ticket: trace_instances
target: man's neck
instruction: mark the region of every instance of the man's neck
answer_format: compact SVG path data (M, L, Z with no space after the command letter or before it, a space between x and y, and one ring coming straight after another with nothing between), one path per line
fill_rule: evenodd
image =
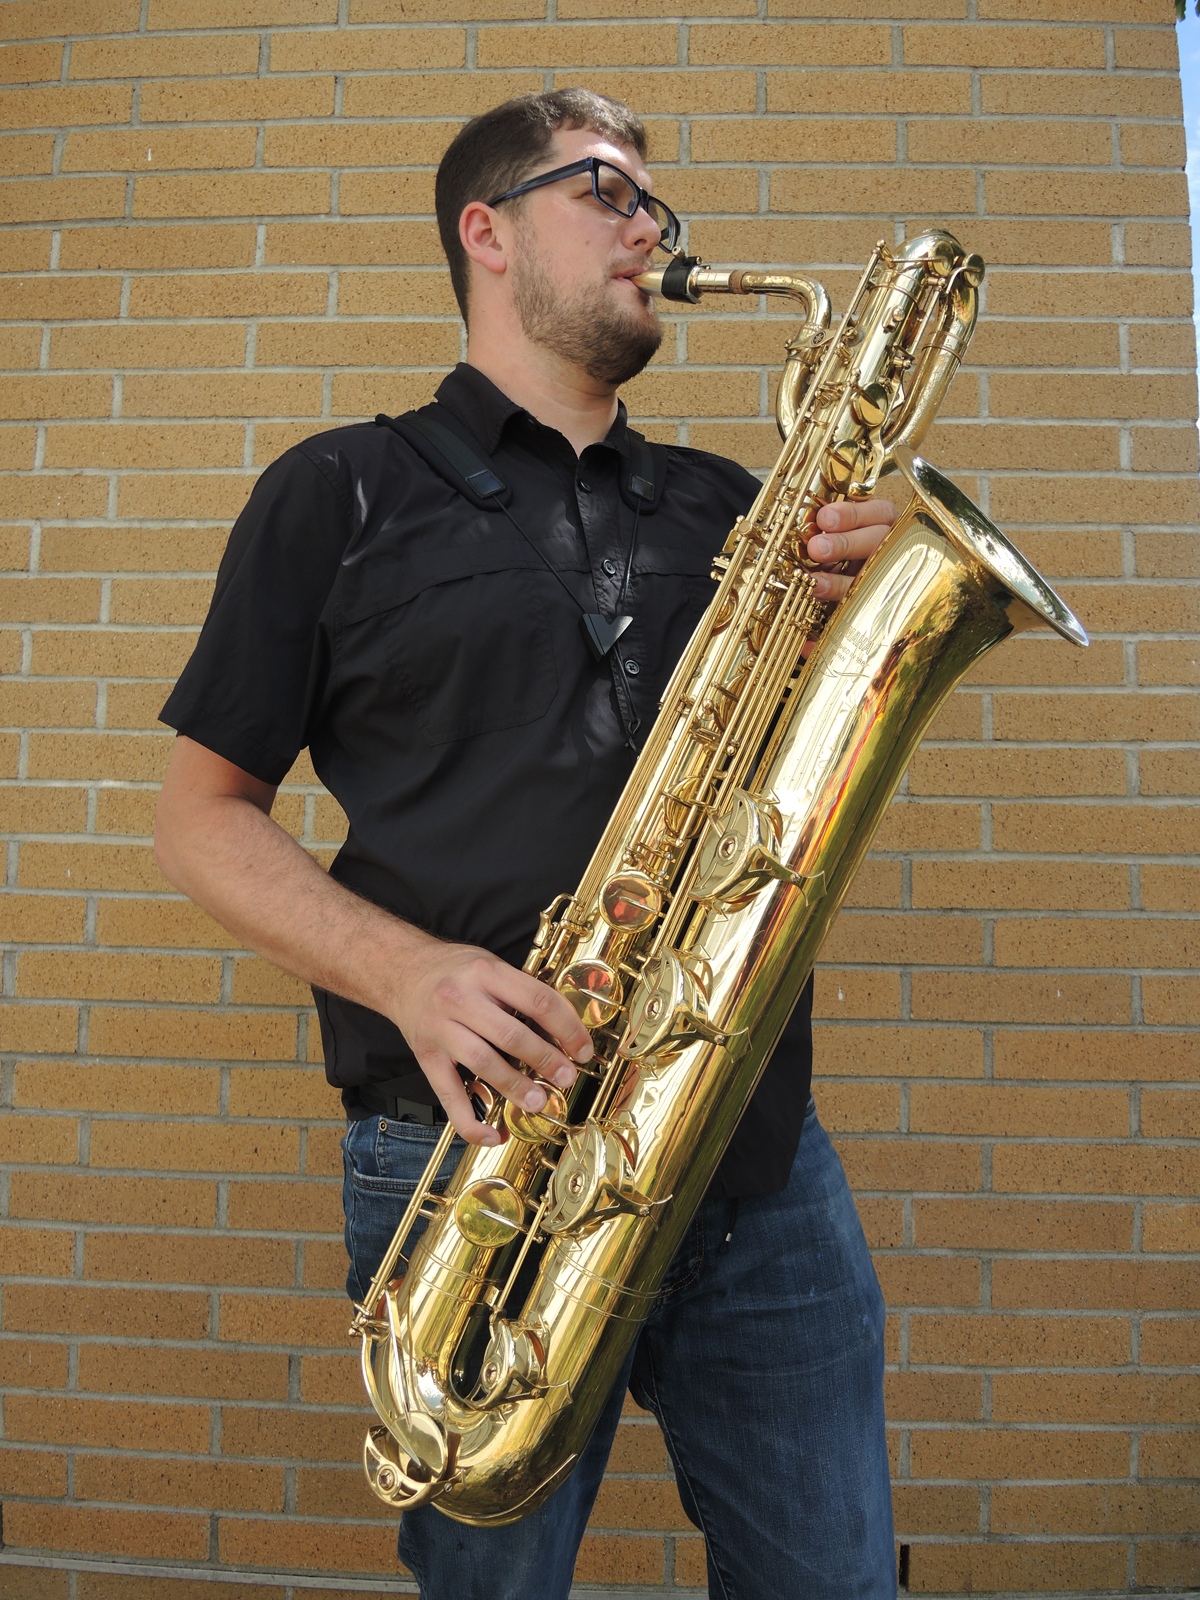
M469 338L467 361L492 381L506 396L524 408L540 422L561 432L579 456L590 445L605 439L617 415L617 394L580 370L546 352L544 360L524 349L518 355L482 340Z

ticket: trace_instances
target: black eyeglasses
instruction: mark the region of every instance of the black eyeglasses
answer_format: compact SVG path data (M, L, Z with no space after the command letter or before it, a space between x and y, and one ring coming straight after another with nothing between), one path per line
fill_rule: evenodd
M645 209L660 229L659 243L664 249L672 250L678 241L680 230L680 220L666 205L637 184L622 169L594 156L538 175L487 202L492 207L543 186L571 177L589 173L593 195L601 204L622 216L633 217L639 208Z

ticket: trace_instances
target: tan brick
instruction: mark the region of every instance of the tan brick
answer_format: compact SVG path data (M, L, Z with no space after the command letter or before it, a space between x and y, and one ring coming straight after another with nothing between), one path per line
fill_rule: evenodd
M671 1530L691 1527L680 1503L678 1491L674 1482L610 1480L602 1484L595 1503L589 1525L594 1528L614 1528L643 1530L660 1529Z
M317 1404L359 1404L361 1399L361 1377L359 1361L349 1354L330 1356L303 1355L301 1359L301 1392L305 1402ZM311 1247L306 1245L306 1255Z
M986 195L989 211L1002 214L1072 215L1077 214L1123 217L1135 210L1148 215L1186 215L1186 189L1180 175L1051 173L992 172L986 178Z
M1058 748L1041 750L987 749L956 750L927 748L919 752L910 769L909 792L913 794L996 795L1102 795L1125 794L1126 786L1124 755L1119 751Z
M428 75L372 75L348 79L342 115L352 118L393 118L397 117L474 115L518 94L540 92L543 83L539 75L529 72L475 72ZM600 87L590 74L586 87ZM660 102L659 110L674 109Z
M1143 1364L1149 1366L1195 1366L1200 1363L1200 1321L1195 1318L1172 1318L1148 1317L1143 1320L1141 1339L1141 1355ZM1170 1472L1146 1470L1149 1464L1143 1459L1143 1476L1192 1476L1191 1472ZM1192 1454L1200 1440L1193 1436L1183 1440L1176 1439L1175 1445L1183 1445ZM1169 1452L1172 1441L1161 1439L1157 1441L1163 1456ZM1147 1437L1142 1449L1150 1442Z
M1034 471L1046 464L1045 430L1035 425L974 424L949 422L938 427L928 441L929 459L934 459L944 471L1026 468ZM1080 470L1109 471L1119 465L1119 438L1116 429L1073 426L1063 445ZM1021 550L1029 554L1025 537L1020 539ZM981 351L979 365L996 365L985 360ZM1037 512L1043 511L1044 501L1037 501ZM1076 507L1071 505L1070 514L1075 515ZM1039 488L1046 480L1038 478Z
M869 151L869 159L877 161L895 154L891 138L884 139L884 126L875 119L822 119L797 122L756 117L751 119L706 119L693 125L690 148L692 162L721 161L804 161L823 160L831 148Z
M9 1509L8 1521L11 1542L20 1546L98 1555L199 1561L207 1559L210 1520L207 1514L148 1512L124 1508L112 1510L70 1505L15 1503Z
M859 869L843 903L847 906L868 907L898 907L900 903L902 878L899 861L867 859Z
M1192 1587L1200 1577L1200 1562L1197 1558L1197 1547L1194 1539L1189 1538L1181 1542L1163 1541L1144 1541L1139 1543L1137 1559L1137 1582L1141 1584L1179 1588Z
M121 124L129 121L132 92L128 86L82 88L66 87L24 89L19 93L0 93L0 127L13 127L23 130L42 127L51 129L88 124Z
M1171 1310L1196 1309L1200 1302L1194 1275L1184 1263L1122 1260L1081 1261L1006 1260L993 1263L993 1304L1000 1306L1025 1306L1076 1309Z
M47 1229L3 1227L0 1231L0 1271L17 1276L67 1277L73 1270L74 1238L71 1232ZM14 1349L12 1370L24 1372L30 1379L29 1383L21 1382L18 1387L63 1387L66 1380L66 1347L31 1343Z
M17 1063L13 1102L15 1106L49 1109L119 1111L160 1111L166 1104L178 1115L215 1113L219 1110L220 1085L217 1071L193 1067L103 1066L92 1063L85 1067L54 1063Z
M334 79L327 77L216 79L145 82L141 90L141 117L144 123L257 121L332 115L334 107Z
M1140 793L1147 795L1196 795L1200 790L1200 751L1192 750L1173 751L1147 751L1141 756L1140 771Z
M261 173L244 175L160 176L139 177L135 184L133 215L137 217L249 216L289 214L328 213L330 202L330 180L323 175Z
M254 259L255 229L251 224L155 224L143 221L135 226L127 223L118 226L63 230L60 265L69 269L152 269L250 266Z
M998 221L981 219L961 228L969 247L981 253L990 265L1080 265L1109 266L1111 262L1111 226L1103 223L1061 221ZM910 232L919 231L915 223L910 225ZM936 218L929 218L928 225L936 225Z
M83 936L86 906L82 898L8 893L0 900L7 943L66 943L79 941ZM82 791L63 791L69 795L84 799ZM46 790L33 790L26 793L44 795Z
M914 1547L910 1573L910 1591L920 1593L953 1592L980 1593L984 1584L1002 1584L1006 1592L1061 1591L1065 1585L1080 1585L1084 1592L1118 1587L1125 1579L1126 1545L1115 1543L1063 1543L1006 1544L920 1544Z
M1146 977L1143 981L1143 1009L1145 1020L1152 1024L1194 1024L1197 1014L1197 1004L1200 999L1200 979L1191 977L1163 978Z
M185 320L198 316L246 317L319 314L325 311L328 293L327 281L323 274L264 272L252 274L193 274L135 280L131 292L130 315L134 317L167 317Z
M344 1243L310 1240L305 1241L304 1287L309 1288L329 1288L344 1289L346 1276L346 1258Z
M1048 850L1064 853L1161 854L1188 854L1200 849L1200 819L1190 807L1093 806L998 804L993 811L994 847L999 850L1037 851Z
M254 165L255 131L249 128L201 129L178 130L155 129L149 137L139 130L129 132L113 130L68 133L62 160L63 172L152 172L160 170L247 167Z
M483 68L525 67L674 66L678 56L678 32L675 26L647 24L633 29L618 26L578 27L542 26L484 28L478 36L478 63ZM692 64L723 65L727 59L749 60L745 54L716 61L695 54L695 44L688 57Z
M0 430L0 466L11 469L26 470L33 466L36 431L29 428L7 426ZM23 567L28 564L28 543L22 540L21 552L16 559L16 566ZM19 537L16 530L6 530L5 538ZM6 558L5 565L9 564Z
M216 1001L220 991L220 962L207 958L86 953L30 952L21 957L18 966L18 994L39 998L69 997L83 999L113 999L195 1001Z
M188 569L215 573L228 538L228 527L221 525L208 529L136 528L49 528L42 531L40 563L41 570L112 573L143 571L177 572ZM108 723L111 727L112 694L110 689ZM162 699L167 695L167 685L164 680Z
M906 1137L896 1139L864 1138L850 1139L843 1137L836 1142L851 1185L856 1190L883 1191L895 1190L935 1192L973 1191L980 1186L979 1148L963 1143L932 1143Z
M1196 1525L1198 1488L1194 1487L1150 1487L1127 1485L1086 1486L1072 1485L1048 1489L999 1485L993 1492L993 1525L998 1532L1043 1534L1085 1531L1102 1534L1176 1532L1182 1527Z
M244 506L254 482L253 474L194 474L176 472L123 475L120 481L118 496L118 514L123 517L154 518L188 518L235 517ZM188 640L185 658L194 643L194 636Z
M227 1172L295 1172L298 1166L299 1130L294 1127L264 1125L224 1126L208 1123L173 1123L171 1140L163 1140L161 1126L149 1121L125 1122L106 1119L93 1125L90 1161L94 1167Z
M235 963L232 997L233 1004L311 1005L312 998L310 986L260 959L240 959Z
M574 1569L574 1577L582 1582L627 1581L641 1583L658 1584L663 1581L664 1567L663 1539L646 1536L609 1536L588 1534L583 1539ZM696 1541L676 1542L676 1550L696 1552ZM697 1576L683 1581L702 1581ZM703 1553L701 1545L699 1559L703 1563Z
M0 416L7 418L51 418L77 416L109 416L112 406L111 381L103 377L47 375L40 374L26 376L21 383L7 386L0 401ZM62 464L57 462L46 462L49 466Z
M1200 737L1200 711L1187 696L1142 694L1119 694L997 696L993 702L993 734L998 739L1083 740L1101 733L1111 740L1186 740Z
M942 1534L974 1532L979 1527L980 1512L978 1491L961 1487L892 1484L894 1522L898 1537L903 1538L907 1535L937 1532Z
M60 278L30 277L25 279L7 279L5 287L5 307L12 318L42 320L116 316L120 305L120 280L104 277L68 277ZM34 237L24 234L13 237Z
M1143 1217L1143 1248L1147 1250L1180 1251L1194 1251L1200 1247L1200 1206L1180 1203L1169 1205L1145 1207Z
M346 265L437 264L443 259L435 225L432 221L354 222L331 219L327 221L271 224L267 227L266 261L274 265Z
M63 1331L76 1334L122 1336L135 1326L148 1337L168 1339L204 1339L208 1330L208 1297L204 1294L43 1284L36 1287L13 1285L6 1291L5 1326L25 1331ZM63 1435L50 1431L17 1434L10 1429L10 1436L49 1440ZM75 1402L56 1402L51 1416L65 1416ZM80 1432L74 1436L81 1443L114 1442ZM98 1405L92 1408L98 1415L105 1409ZM193 1418L202 1414L194 1410L188 1414ZM188 1449L183 1442L173 1448ZM145 1413L148 1426L151 1412ZM207 1444L207 1425L203 1434Z
M1103 124L973 118L959 122L941 119L910 122L907 135L909 160L919 161L964 161L971 164L1027 162L1040 165L1057 162L1074 165L1110 165L1112 147L1110 130Z
M1138 647L1138 682L1147 685L1192 685L1200 683L1200 649L1195 641L1141 642Z
M33 785L0 789L0 832L37 834L82 832L86 824L87 794L83 788L65 788ZM67 915L74 916L74 911L67 907Z
M9 1448L0 1453L0 1485L7 1496L65 1497L67 1484L66 1458L58 1453ZM49 1600L50 1590L39 1585L37 1574L30 1572L31 1586L25 1589L20 1600ZM0 1596L16 1598L18 1591L14 1588L0 1587ZM5 1574L9 1582L22 1575L10 1567ZM64 1587L54 1593L65 1598L67 1591ZM60 1575L65 1580L67 1576L65 1572Z
M1142 905L1149 910L1200 910L1200 868L1177 866L1163 866L1145 865L1140 870Z
M255 73L258 66L258 39L250 34L162 39L96 39L75 41L72 50L69 75L73 79L201 76Z
M15 1115L11 1113L0 1122L0 1160L14 1164L75 1164L79 1153L78 1126L73 1119Z
M74 1053L78 1034L78 1011L71 1006L26 1005L20 1006L10 1004L0 1010L0 1049L12 1052L39 1052Z
M1123 270L1086 273L1063 272L1050 275L988 270L988 311L997 315L1068 316L1187 316L1190 309L1190 279L1184 274L1149 274Z
M949 1257L930 1258L901 1254L889 1254L875 1258L876 1271L887 1304L893 1307L907 1305L978 1306L980 1298L980 1267L978 1261Z
M215 1219L216 1187L211 1182L136 1178L96 1177L70 1174L44 1175L20 1172L12 1177L11 1215L47 1220L115 1222L166 1227L212 1226Z
M291 1236L297 1232L311 1233L342 1234L343 1225L339 1184L311 1182L241 1183L235 1181L230 1183L229 1206L229 1226L234 1228L280 1230Z
M1129 904L1128 869L1122 865L1043 861L1033 862L975 861L968 862L919 860L912 864L912 902L915 907L942 907L947 909L971 906L1041 910L1069 909L1126 910Z
M341 316L374 316L401 313L417 316L457 314L448 272L444 270L410 271L391 269L366 272L338 272L338 309Z
M50 628L38 630L34 636L33 673L52 675L94 674L109 677L155 676L161 678L176 677L190 653L194 642L193 634L148 634L106 628L101 631L61 631Z
M918 1200L913 1203L914 1241L919 1248L1004 1249L1129 1250L1132 1244L1133 1210L1130 1205L1092 1202L1015 1201L993 1198L971 1200Z
M902 800L891 805L874 840L874 848L884 850L959 849L977 849L980 841L980 818L978 806L958 804L917 802L913 803Z
M913 1477L1002 1478L1010 1474L1018 1451L1022 1478L1086 1478L1097 1479L1127 1476L1129 1468L1129 1435L1115 1432L986 1429L913 1431L909 1439Z
M213 28L241 27L246 25L246 14L242 0L150 0L147 25L150 30L171 30L194 27ZM285 26L331 24L337 21L337 0L256 0L255 26L281 25Z
M364 374L335 374L331 409L335 417L365 418L375 415L383 387L379 374ZM425 405L433 399L444 372L389 374L386 385L387 405L396 412Z
M457 360L459 344L458 327L447 323L368 322L346 325L342 323L281 322L263 325L258 332L256 358L260 366L316 366L329 367L368 366L451 365Z
M749 24L698 24L689 28L688 61L693 66L722 66L732 62L772 67L818 62L827 67L889 65L892 58L890 30L881 26L848 26L753 23Z
M982 1035L971 1030L957 1029L950 1030L909 1027L832 1027L814 1029L816 1070L819 1075L969 1077L983 1076Z
M968 114L970 107L970 75L960 72L914 74L887 70L870 72L869 81L859 73L832 70L816 72L788 71L767 73L767 110L773 112L830 113L862 111L866 94L874 111L902 114Z
M380 164L380 145L378 131L365 125L273 125L265 129L263 158L265 167L317 167L321 168L374 167ZM396 179L404 174L394 169L417 165L435 166L462 124L456 120L394 124L388 131L387 154Z
M1128 979L1116 977L1093 977L1064 973L1045 978L1034 975L933 973L919 972L912 976L912 1015L921 1020L1069 1023L1127 1023L1130 1019L1130 997Z
M319 378L286 374L181 374L128 377L124 385L123 411L126 416L199 416L318 415L321 407ZM231 464L229 455L223 454L219 461L201 462L194 459L168 463L183 465ZM234 435L240 444L241 434Z
M170 750L170 739L164 734L138 736L104 732L38 733L30 736L29 768L31 777L39 778L152 780L161 778Z
M995 927L995 962L1001 966L1103 966L1173 967L1194 965L1200 953L1194 930L1183 922L1134 916L1123 920L1038 918L1004 920Z
M821 1086L820 1114L823 1127L832 1132L879 1132L898 1131L900 1124L900 1090L896 1087L883 1085L843 1084L826 1083Z
M887 1018L900 1016L899 978L897 974L864 970L841 970L819 969L816 976L814 1006L814 1017L836 1017L839 1021L849 1018Z
M910 1320L910 1358L914 1363L961 1366L1010 1366L1099 1367L1125 1364L1130 1360L1130 1322L1126 1319L1089 1317L1040 1317L1003 1315L939 1316L914 1315Z
M49 174L52 169L55 140L51 135L4 135L0 140L0 172L12 175L24 175Z
M296 1510L301 1515L337 1516L374 1519L387 1514L373 1496L362 1472L351 1468L300 1468L296 1475Z
M985 114L1047 114L1065 116L1118 116L1125 115L1170 117L1178 115L1178 90L1169 80L1144 77L1116 77L1102 73L1081 73L1024 75L1016 73L989 74L982 79L982 108Z
M0 271L41 271L50 265L51 230L40 230L26 229L0 238ZM26 285L17 285L22 289Z
M1005 1077L1077 1080L1099 1080L1168 1081L1193 1076L1200 1059L1200 1050L1186 1035L1156 1037L1142 1033L1093 1033L1065 1032L1057 1034L1009 1033L996 1034L994 1046L996 1075Z
M109 424L50 427L47 431L46 464L53 466L103 466L117 468L155 467L160 468L211 467L241 463L245 427L241 425L147 424L119 421Z
M77 1495L86 1499L186 1507L200 1505L217 1510L283 1511L283 1468L247 1464L177 1460L160 1461L84 1455L76 1468Z
M230 1456L284 1456L299 1460L355 1461L361 1453L362 1415L346 1415L247 1407L228 1407L223 1410L223 1451ZM314 1302L296 1299L291 1302L298 1309ZM341 1308L344 1323L346 1310L344 1301Z
M904 30L904 61L916 65L1027 68L1052 67L1103 68L1105 64L1104 34L1100 29L1024 28L979 28L968 25L909 27Z
M12 328L0 331L0 364L6 369L25 369L38 366L41 336L40 330L31 328Z
M1152 1194L1163 1195L1195 1192L1188 1186L1200 1170L1200 1154L1186 1147L1143 1145L1002 1145L994 1151L994 1182L998 1191Z
M912 1086L909 1124L914 1132L1007 1137L1038 1134L1051 1127L1059 1136L1086 1138L1119 1137L1129 1134L1129 1097L1120 1090L1059 1090L938 1084Z
M1133 265L1187 266L1191 264L1191 241L1189 228L1185 225L1129 223L1126 227L1126 260Z
M1190 534L1141 534L1135 536L1136 563L1139 576L1158 577L1200 577L1200 553L1195 536Z
M1194 329L1184 323L1156 323L1130 326L1129 335L1130 360L1133 367L1192 369L1196 359Z
M977 1375L910 1372L887 1372L884 1379L885 1408L890 1421L975 1421L981 1417L982 1395L981 1379Z
M1128 123L1121 126L1121 161L1127 165L1169 166L1176 167L1182 166L1186 157L1186 148L1182 127L1171 125Z
M79 1381L81 1389L99 1392L185 1396L194 1398L280 1400L287 1398L287 1357L281 1354L217 1350L163 1349L152 1344L110 1346L91 1344L79 1347Z
M970 172L920 170L908 173L891 168L853 169L838 173L838 207L856 213L882 215L933 210L948 216L975 212L974 179ZM770 202L772 211L810 211L815 209L823 176L806 169L780 169L771 175Z
M295 1019L288 1015L226 1012L214 1013L93 1007L90 1021L89 1048L94 1054L240 1060L259 1059L288 1060L295 1051Z

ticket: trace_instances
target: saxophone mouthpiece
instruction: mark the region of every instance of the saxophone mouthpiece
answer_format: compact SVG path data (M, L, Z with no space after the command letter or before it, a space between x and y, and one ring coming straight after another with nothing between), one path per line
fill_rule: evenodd
M664 266L633 277L632 281L640 288L649 293L666 299L693 304L698 303L700 297L693 284L695 270L700 264L700 257L684 256L675 256Z

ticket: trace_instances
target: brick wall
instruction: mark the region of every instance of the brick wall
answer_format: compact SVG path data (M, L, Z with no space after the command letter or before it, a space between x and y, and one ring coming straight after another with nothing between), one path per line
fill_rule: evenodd
M684 21L653 0L393 0L4 0L0 5L0 367L0 831L4 833L2 1066L3 1526L0 1596L252 1598L282 1594L249 1572L305 1571L344 1596L353 1574L398 1574L391 1531L355 1466L364 1422L342 1291L337 1099L324 1083L307 995L168 889L149 851L155 789L170 745L155 717L203 614L227 528L259 468L307 433L425 400L462 343L430 216L434 165L461 118L517 92L582 82L626 98L649 118L660 190L691 221L690 246L712 261L809 263L841 305L873 241L944 222L989 260L985 318L928 447L1058 585L1094 635L1086 654L1037 635L1004 647L956 695L918 757L828 947L819 982L819 1104L838 1136L891 1308L889 1388L898 1515L914 1592L1096 1591L1200 1584L1197 1433L1200 1176L1195 912L1200 908L1195 380L1179 86L1171 0L705 0ZM757 303L678 314L657 361L626 393L648 431L767 464L776 442L767 399L789 319ZM703 1549L682 1516L655 1427L631 1412L580 1560L579 1582L697 1593ZM281 791L276 817L322 859L336 849L342 818L302 760ZM228 1585L78 1571L102 1558L225 1569Z

